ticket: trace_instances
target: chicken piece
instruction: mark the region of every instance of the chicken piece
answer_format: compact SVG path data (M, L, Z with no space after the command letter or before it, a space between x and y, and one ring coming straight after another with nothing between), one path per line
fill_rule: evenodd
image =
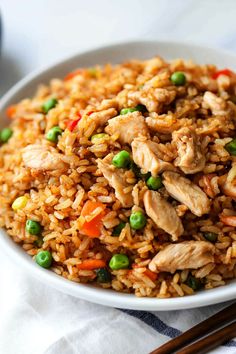
M105 129L106 132L111 135L118 132L119 134L119 138L120 142L124 144L126 143L130 144L133 140L135 138L139 136L139 135L148 136L148 129L145 122L144 118L141 113L136 111L137 112L130 113L123 115L118 116L110 120L109 119L108 125Z
M146 106L147 110L150 112L160 112L163 106L164 105L168 105L174 100L176 96L176 92L172 90L168 90L164 88L151 88L153 89L148 88L148 91L145 91L145 84L143 90L129 92L128 94L128 98L133 104L134 105L140 104L140 103Z
M154 100L152 95L148 95L144 92L138 91L130 91L132 92L128 92L127 99L128 97L128 102L129 102L134 106L138 104L143 104L149 112L151 112L159 110L159 106L160 106L156 100Z
M158 272L161 271L173 273L177 270L192 269L197 269L207 264L214 262L214 254L215 248L210 242L202 241L185 241L185 242L174 244L169 244L154 257L149 264L149 269L154 272Z
M167 134L171 133L175 130L179 128L180 124L180 123L177 119L174 114L171 113L159 115L155 112L152 112L149 117L147 117L145 121L147 125L150 129L155 131L155 132Z
M63 155L58 153L56 149L52 147L47 146L43 146L39 144L32 144L24 148L22 152L22 156L23 162L25 166L26 167L40 171L46 171L61 170L66 169L67 165L62 159Z
M155 88L153 91L153 95L157 100L157 101L162 103L166 105L169 105L176 97L176 90L169 90L165 88ZM145 90L145 85L144 88Z
M115 98L110 98L112 99L103 99L98 108L100 110L98 111L104 110L108 110L109 108L118 109L118 103ZM112 112L111 110L110 112Z
M133 202L132 191L130 191L126 192L124 189L132 185L127 183L124 176L124 172L122 169L118 169L113 166L111 162L113 157L109 154L106 158L97 160L97 164L104 177L106 178L112 188L114 188L116 197L121 203L124 208L128 208L132 206L133 206Z
M228 110L227 103L225 100L220 97L217 96L213 93L209 91L206 91L203 96L203 102L206 107L210 109L213 115L224 115L228 114Z
M170 84L170 72L167 68L158 72L157 74L153 76L153 74L149 80L145 82L144 87L143 85L142 90L147 91L149 91L149 89L156 88L164 88L165 90L166 91L161 90L161 91L158 90L157 92L165 93L165 97L167 94L167 92L171 92L168 90L166 90L166 86L167 88ZM176 92L174 95L176 96ZM172 93L173 91L173 90L171 91Z
M175 161L175 165L179 167L185 174L193 174L203 170L205 166L206 160L203 151L202 147L202 143L199 138L190 128L185 127L173 132L172 136L173 142L176 146L178 151L178 156Z
M115 108L111 108L97 112L92 113L88 118L96 123L96 126L102 126L106 124L108 120L116 116L117 114L117 112Z
M161 160L157 155L159 151L159 147L157 143L153 142L145 137L139 137L135 138L131 144L132 150L133 159L136 164L142 169L144 173L151 172L152 176L157 176L157 174L166 170L175 170L175 167L171 163Z
M167 171L163 173L163 183L167 191L172 197L188 207L192 213L200 217L204 214L208 213L210 209L210 202L205 193L195 184L186 178L176 173Z
M173 241L177 241L178 237L182 235L184 231L182 223L173 206L164 199L158 192L147 190L144 195L144 200L143 198L145 210L147 214L153 221L157 226L172 236Z
M117 112L115 108L107 108L109 109L101 110L102 111L92 113L89 115L84 114L80 120L79 121L77 126L79 131L80 131L81 136L85 136L88 138L92 135L95 130L100 127L105 125L109 119L110 119L117 115ZM89 130L88 128L89 125Z

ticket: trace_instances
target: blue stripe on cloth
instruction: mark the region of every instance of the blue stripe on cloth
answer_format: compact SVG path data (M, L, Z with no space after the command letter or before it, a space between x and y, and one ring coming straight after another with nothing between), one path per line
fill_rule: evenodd
M156 316L151 313L144 311L126 310L122 309L122 311L130 315L139 319L147 324L160 333L167 336L171 338L174 338L182 333L181 331L175 328L171 327L167 325Z
M142 321L148 325L161 334L162 334L171 338L174 338L183 333L179 330L166 324L154 314L144 311L129 310L123 309L118 309L125 313ZM236 347L236 342L232 340L230 340L224 344L224 346L229 347Z

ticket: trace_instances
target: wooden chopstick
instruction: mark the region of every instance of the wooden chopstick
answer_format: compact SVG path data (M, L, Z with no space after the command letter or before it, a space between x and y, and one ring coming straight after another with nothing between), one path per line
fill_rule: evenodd
M204 354L215 348L236 336L236 321L225 327L196 342L184 348L176 353L177 354L193 354L195 353L200 354Z
M203 336L205 336L211 332L221 327L225 324L228 324L236 319L236 303L234 303L207 319L193 327L179 336L161 346L150 353L151 354L172 354L179 349L194 341Z

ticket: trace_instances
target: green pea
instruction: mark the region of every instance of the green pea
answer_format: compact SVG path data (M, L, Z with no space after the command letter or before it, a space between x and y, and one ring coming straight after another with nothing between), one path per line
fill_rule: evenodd
M131 113L137 111L135 108L123 108L122 110L121 108L120 115L125 115L129 113Z
M236 156L236 138L234 138L234 139L225 145L224 147L231 155Z
M113 270L125 269L129 267L129 259L126 255L122 254L117 254L113 255L109 263L110 268Z
M50 268L50 267L52 263L52 256L50 252L48 251L41 251L36 255L35 260L37 264L44 268Z
M97 69L93 67L89 68L88 69L88 73L89 73L91 77L96 77L97 75Z
M123 228L125 227L126 223L124 222L120 222L113 230L112 236L119 236Z
M42 236L38 236L36 240L34 241L34 245L39 248L41 248L43 244L44 243L43 238Z
M184 73L182 72L174 72L171 76L171 80L174 85L179 86L185 85L186 81L186 77Z
M215 233L211 232L208 232L204 233L204 238L210 242L214 243L215 242L217 241L218 235Z
M40 235L42 231L42 227L41 227L40 223L39 223L36 221L29 219L28 219L26 223L26 231L32 235Z
M155 191L159 189L163 186L161 177L151 177L153 176L149 177L147 181L146 182L147 185L150 190L154 190Z
M13 133L13 130L12 129L7 127L8 128L3 128L0 132L0 142L5 143L9 140Z
M101 140L105 138L108 138L109 136L108 134L102 133L98 133L100 134L96 134L91 137L91 142L94 143L99 143L99 140Z
M101 268L96 270L97 278L96 277L97 282L102 283L106 283L111 281L112 279L110 272L105 268Z
M139 104L135 107L136 111L141 111L139 112L146 113L147 111L146 106L141 104Z
M45 114L47 114L50 110L56 106L58 102L57 99L53 98L50 99L43 104L42 109Z
M130 164L131 160L130 156L128 152L124 150L122 150L113 157L112 162L113 165L118 168L126 168Z
M130 108L125 108L121 109L120 114L121 115L125 115L129 113L136 112L134 111L139 111L143 113L147 112L147 110L145 106L141 104L137 105L136 107Z
M141 178L141 174L140 169L134 162L135 161L131 161L130 164L130 168L134 174L137 178Z
M151 173L150 172L144 173L146 174L141 173L141 169L133 162L135 161L131 161L130 166L130 168L137 178L140 179L147 180L151 175Z
M200 279L193 277L195 276L189 275L186 281L186 284L191 288L194 290L198 290L203 286L201 281L200 280Z
M58 142L58 138L62 133L63 132L61 128L59 126L55 126L53 127L48 131L46 135L46 139L52 142L56 143Z
M145 216L141 211L137 211L132 213L129 220L130 220L130 224L131 228L137 230L141 229L145 226L147 221Z

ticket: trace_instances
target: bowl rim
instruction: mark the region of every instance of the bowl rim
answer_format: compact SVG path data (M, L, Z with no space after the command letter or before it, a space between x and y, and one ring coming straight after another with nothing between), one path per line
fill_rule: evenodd
M55 60L48 64L39 67L33 70L18 81L0 98L0 111L11 98L16 93L28 83L34 79L38 77L44 73L51 70L56 67L65 64L66 62L74 60L84 55L94 54L100 51L110 50L132 45L136 46L143 45L158 45L156 44L171 46L180 46L186 49L191 49L206 50L222 54L236 60L236 54L229 50L206 45L197 43L192 44L190 41L186 40L184 41L159 39L157 40L142 39L140 40L135 40L119 41L115 43L111 42L104 45L93 46L92 48L83 50L66 56L60 59Z
M114 290L99 288L93 285L89 285L72 282L52 272L39 267L25 251L10 238L4 229L0 229L0 246L5 253L11 258L15 260L17 264L22 265L25 270L41 281L67 294L92 302L112 307L118 307L137 310L159 311L185 309L204 306L222 302L236 298L236 282L234 281L221 287L208 290L204 290L194 295L188 296L162 299L158 298L140 298L130 294L115 292ZM141 40L139 41L127 41L103 46L99 46L94 49L84 51L66 57L32 72L15 84L0 100L0 112L6 107L14 96L16 94L34 79L36 79L58 66L65 65L68 61L79 60L82 55L92 55L100 51L123 48L127 46L154 45L165 45L174 46L178 45L188 49L209 50L231 58L235 60L236 55L228 51L201 45L194 45L187 42L157 40Z

